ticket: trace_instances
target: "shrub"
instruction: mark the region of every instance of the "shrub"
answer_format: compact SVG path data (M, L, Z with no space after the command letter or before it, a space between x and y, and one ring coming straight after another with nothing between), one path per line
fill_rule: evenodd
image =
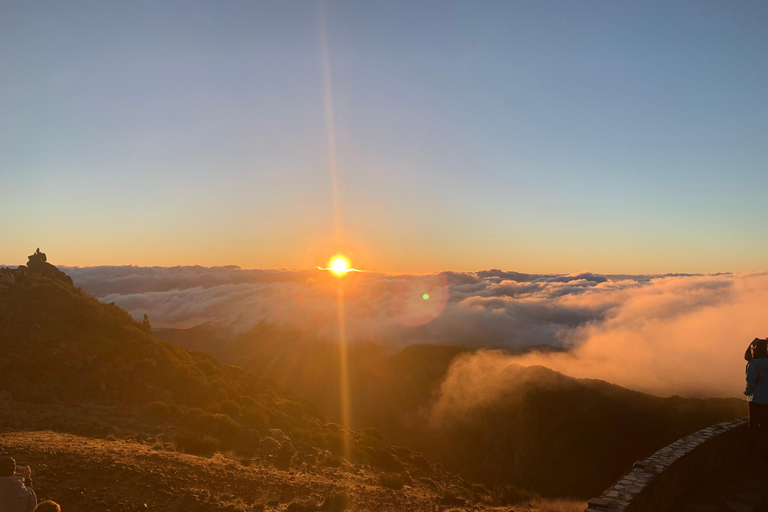
M344 444L344 435L347 434L343 431L334 431L322 434L323 443L324 447L332 451L337 452L341 452Z
M276 455L280 447L279 442L274 439L270 437L266 437L259 441L259 451L261 455L267 457Z
M219 409L221 413L227 415L231 417L237 417L242 414L242 410L238 404L231 400L226 400L219 405Z
M219 441L213 438L195 433L190 433L188 434L177 434L175 437L176 450L190 454L210 457L215 453L219 445Z
M153 417L158 418L167 418L171 411L169 406L164 402L157 401L149 403L145 406L145 410L147 414Z
M315 512L317 509L317 504L312 500L296 500L290 503L286 509L286 512Z
M343 512L348 509L352 509L352 501L346 494L340 493L336 493L329 496L325 499L320 507L320 510L330 512Z
M329 455L321 460L319 463L320 466L337 468L341 467L343 462L342 458L336 455Z
M382 433L377 430L377 429L369 427L370 428L363 428L361 433L365 436L378 441L383 441L384 437Z
M275 460L276 465L283 468L287 468L290 464L291 460L296 453L296 450L293 446L290 440L285 440L281 445L277 453Z
M296 427L296 423L294 419L280 411L281 410L275 411L270 411L268 418L269 423L272 427L284 430L289 431Z
M435 491L438 491L440 487L435 481L429 478L421 478L417 479L423 484L431 489Z
M241 396L239 400L243 407L248 408L252 408L258 406L258 402L253 398L250 396L244 395L246 396Z
M432 473L432 469L429 462L423 454L416 452L414 452L411 457L414 465L420 469L428 473Z
M373 448L367 451L371 465L375 466L387 472L404 472L404 467L398 458L389 451L382 449Z
M253 409L246 411L244 417L247 424L259 432L264 433L268 432L270 428L269 416L264 411L260 409Z
M449 488L445 490L445 491L440 501L441 505L449 507L458 506L463 506L466 504L466 500L462 496L457 490L456 488Z
M191 424L198 420L202 416L206 413L200 408L189 408L183 411L182 418L189 424Z
M491 495L495 503L503 505L510 505L539 498L539 494L532 493L520 487L510 484L496 485L491 492Z
M378 478L380 486L396 490L402 489L405 484L403 476L399 473L381 473Z
M241 433L242 427L229 416L222 414L202 414L194 423L195 428L200 431L218 438L223 439L233 437Z

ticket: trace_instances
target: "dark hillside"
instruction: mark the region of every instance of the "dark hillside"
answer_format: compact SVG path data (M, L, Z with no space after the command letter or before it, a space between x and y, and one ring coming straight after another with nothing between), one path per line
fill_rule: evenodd
M541 366L525 367L513 365L506 369L497 385L500 391L495 399L459 414L453 411L437 416L437 423L419 445L422 450L445 463L447 467L463 468L462 473L474 479L489 483L513 481L525 487L550 493L585 497L598 494L637 460L647 457L659 448L703 427L745 414L744 401L733 399L660 398L597 380L572 378Z
M375 427L396 443L423 452L452 470L491 486L514 482L542 493L588 497L602 490L635 461L678 438L707 425L746 414L743 401L735 399L660 398L596 380L578 380L542 367L523 368L512 365L496 382L502 390L495 401L433 421L432 411L451 362L469 351L455 346L412 345L393 355L375 346L350 346L350 379L352 386L353 418L357 427ZM270 378L313 400L324 413L338 417L338 347L330 341L309 339L304 335L263 324L250 332L228 337L223 327L208 326L187 330L168 330L157 334L182 344L209 350L229 363L240 364ZM545 346L528 350L548 350Z

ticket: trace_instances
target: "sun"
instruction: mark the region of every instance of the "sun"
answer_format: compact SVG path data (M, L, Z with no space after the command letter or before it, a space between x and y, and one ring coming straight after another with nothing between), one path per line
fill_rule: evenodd
M334 256L329 263L329 269L333 272L338 276L341 276L350 271L350 269L348 260L342 256Z

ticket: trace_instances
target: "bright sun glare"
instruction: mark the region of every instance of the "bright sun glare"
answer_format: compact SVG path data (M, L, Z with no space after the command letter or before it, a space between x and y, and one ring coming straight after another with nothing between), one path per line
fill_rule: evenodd
M345 258L340 256L335 256L337 257L332 258L330 264L330 269L337 275L343 275L349 271L349 263Z

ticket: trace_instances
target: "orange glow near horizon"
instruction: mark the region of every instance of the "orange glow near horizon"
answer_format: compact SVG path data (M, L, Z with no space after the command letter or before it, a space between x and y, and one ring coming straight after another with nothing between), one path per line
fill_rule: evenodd
M342 276L351 270L349 266L348 260L342 256L336 256L330 260L329 269L339 276Z

